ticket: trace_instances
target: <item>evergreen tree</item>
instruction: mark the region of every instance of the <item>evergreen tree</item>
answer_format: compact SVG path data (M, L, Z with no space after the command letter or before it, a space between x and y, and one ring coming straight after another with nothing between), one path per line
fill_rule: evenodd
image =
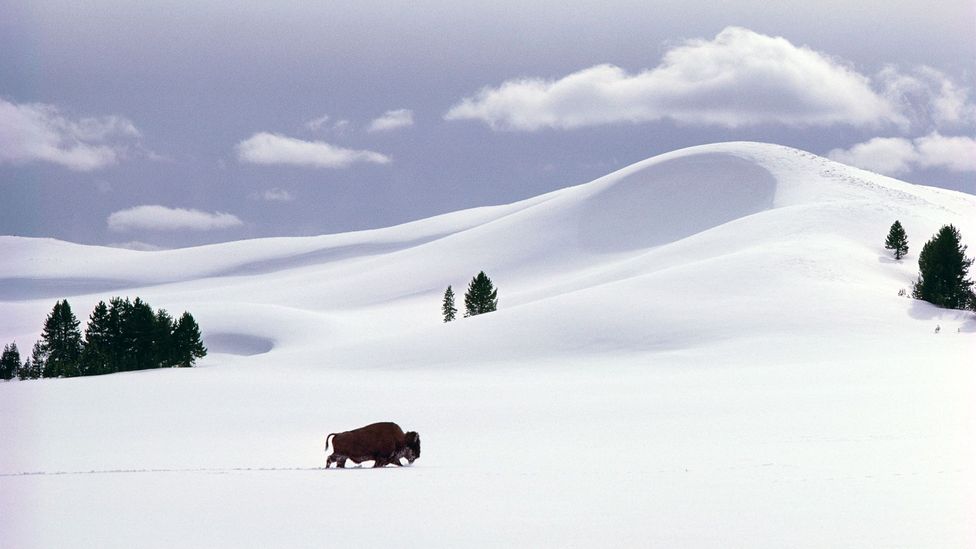
M153 366L159 368L168 367L172 367L176 365L176 360L174 354L173 332L175 328L174 321L165 309L159 309L154 317L153 334Z
M938 233L924 245L919 256L919 276L914 286L913 297L924 300L943 308L960 309L974 306L976 300L971 289L973 282L967 279L968 270L974 261L965 256L967 246L961 244L961 235L953 225L947 225L942 227Z
M128 354L127 349L129 345L124 328L125 320L129 315L132 305L128 298L114 297L109 302L107 323L108 341L108 373L127 371L129 366L127 362Z
M44 349L42 341L36 341L33 347L31 355L23 368L23 375L19 375L20 379L38 379L43 376L47 355Z
M82 348L79 322L72 312L67 300L58 301L45 322L42 334L42 343L46 356L43 373L44 377L71 377L80 375L80 363Z
M108 306L101 300L96 306L91 315L84 336L84 342L82 354L82 370L85 375L98 375L113 372L111 346L111 321Z
M33 379L30 377L33 369L33 365L29 356L26 361L19 367L17 373L17 379L22 380Z
M203 345L198 325L190 313L184 312L176 324L173 333L173 353L174 365L178 367L192 367L196 359L206 356L207 350Z
M465 317L468 317L495 311L497 308L497 289L494 288L492 282L482 270L469 284L468 289L465 295L465 306L466 308Z
M442 304L442 314L445 323L455 320L457 311L455 307L455 300L454 293L451 286L449 285L445 292Z
M885 244L885 249L893 250L895 259L899 260L907 254L909 248L908 243L907 236L900 222L897 219L890 228Z
M138 370L147 369L157 367L153 362L155 356L153 340L155 328L155 316L151 307L138 297L132 303L132 309L125 325L130 344L128 349L131 354L132 368Z
M19 351L15 341L9 345L5 345L0 359L0 380L10 380L17 375L18 371L21 367Z

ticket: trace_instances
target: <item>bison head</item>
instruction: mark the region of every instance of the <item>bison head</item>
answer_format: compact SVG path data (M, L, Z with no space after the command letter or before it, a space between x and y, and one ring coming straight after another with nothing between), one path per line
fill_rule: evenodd
M414 462L421 454L419 433L410 431L405 434L405 441L406 449L405 456L410 464Z

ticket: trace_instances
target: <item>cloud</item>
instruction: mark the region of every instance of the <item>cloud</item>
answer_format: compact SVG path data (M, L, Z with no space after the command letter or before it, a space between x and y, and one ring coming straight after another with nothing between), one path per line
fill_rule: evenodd
M391 158L378 152L363 150L356 150L339 147L320 141L307 141L271 133L260 132L241 142L236 147L239 161L248 163L269 165L280 164L320 168L343 168L355 163L363 162L367 163L384 164L391 162Z
M412 110L407 109L389 110L381 116L371 121L367 129L368 132L387 131L412 126L414 123Z
M976 172L976 139L963 136L945 136L934 132L928 135L911 140L903 138L875 138L863 143L857 144L847 149L833 149L828 154L829 158L844 163L888 175L897 175L907 173L917 168L935 168L958 172Z
M495 129L532 131L544 128L567 129L617 123L639 123L671 118L679 123L736 127L771 123L798 126L821 126L839 124L874 126L890 123L905 124L905 119L885 97L873 91L870 79L824 54L794 45L782 37L772 37L737 27L727 27L712 40L693 39L669 50L657 67L633 75L612 64L597 65L554 80L525 78L507 81L496 87L486 87L474 96L463 99L445 114L447 120L479 119Z
M116 164L125 154L129 145L140 137L140 133L130 120L116 115L71 119L65 116L56 106L39 103L16 104L0 98L0 163L24 164L34 162L47 162L57 164L76 171L92 171Z
M269 189L262 192L256 192L249 195L249 198L253 200L260 200L274 202L289 202L294 200L294 196L287 190L276 187L275 188Z
M173 208L157 205L143 205L112 213L107 219L108 228L113 231L121 232L132 230L177 231L187 230L202 231L231 228L243 225L242 221L232 214L218 212L212 213L191 209Z
M325 115L306 121L303 125L304 128L312 132L332 132L340 135L344 133L349 124L349 120L343 119L337 120L329 124L332 119L329 115Z
M157 251L164 250L165 248L155 245L139 241L128 241L130 242L109 243L108 246L111 247L139 251Z
M304 127L309 130L313 131L317 131L321 129L331 118L327 115L323 115L323 116L316 118L310 120L304 123Z
M906 117L912 127L922 131L929 131L939 128L953 128L976 124L976 106L970 102L968 90L954 83L943 73L933 68L923 65L904 72L892 65L888 65L876 76L884 90L884 94Z

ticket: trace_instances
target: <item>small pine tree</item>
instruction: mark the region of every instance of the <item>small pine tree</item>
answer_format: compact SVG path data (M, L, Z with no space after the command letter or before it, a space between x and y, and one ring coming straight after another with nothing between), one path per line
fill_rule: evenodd
M24 363L19 367L17 373L17 379L22 380L32 379L30 376L33 369L33 365L29 356Z
M906 255L909 250L907 236L900 222L897 219L891 226L885 242L885 249L893 250L895 259L899 260Z
M185 311L176 324L173 333L173 351L174 365L178 367L192 367L196 359L206 356L207 350L203 344L198 326L191 314Z
M465 317L468 317L495 311L497 308L497 289L494 288L492 282L482 270L481 272L472 279L465 295L465 306L466 308Z
M19 351L15 341L9 345L5 345L0 359L0 380L11 380L17 375L18 371L21 367Z
M31 355L24 367L24 371L20 379L39 379L43 376L47 355L44 349L42 341L36 341L33 347Z
M973 260L966 257L967 246L961 244L961 235L953 225L947 225L942 227L938 233L924 245L919 255L919 274L914 286L913 297L927 301L943 308L958 309L970 308L976 305L976 299L971 288L974 283L966 278Z
M451 286L449 285L445 292L442 304L442 314L445 323L455 320L457 311L455 304L455 300L454 293Z
M73 377L81 374L80 363L82 349L81 336L79 328L79 322L72 312L67 300L58 301L45 322L42 334L43 345L46 356L43 373L44 377Z

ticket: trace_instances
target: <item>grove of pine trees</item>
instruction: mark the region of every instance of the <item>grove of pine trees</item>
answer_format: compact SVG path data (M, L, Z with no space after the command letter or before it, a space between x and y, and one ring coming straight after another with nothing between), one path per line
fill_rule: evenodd
M205 356L207 351L203 344L199 327L190 313L186 312L176 321L163 309L156 311L138 297L132 301L116 297L107 304L103 301L98 303L91 314L83 336L79 329L80 324L66 300L58 301L44 323L41 339L35 343L30 357L22 365L15 344L5 347L3 358L0 362L0 379L10 379L14 374L20 379L34 379L42 377L72 377L156 368L175 367L192 367L197 359ZM7 362L16 363L9 377L2 377L7 375ZM7 357L16 353L16 360Z

